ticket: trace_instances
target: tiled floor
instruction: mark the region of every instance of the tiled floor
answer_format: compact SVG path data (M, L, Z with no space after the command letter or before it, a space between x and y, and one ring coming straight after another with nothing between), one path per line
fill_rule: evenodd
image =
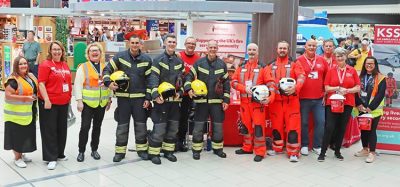
M0 151L0 186L85 186L164 186L247 186L335 186L400 186L400 156L381 154L375 163L369 164L365 163L363 158L357 158L351 155L360 149L360 142L349 148L341 150L346 160L341 162L333 158L333 153L329 151L327 159L323 164L316 161L317 156L313 154L301 157L299 163L290 163L284 154L272 157L268 157L260 163L252 162L253 156L239 156L234 154L235 148L225 148L229 158L225 159L218 158L209 152L203 152L200 161L193 160L190 153L177 153L178 162L174 163L162 159L163 164L159 166L154 165L148 161L140 161L135 152L128 152L127 157L123 162L117 164L113 163L116 123L113 119L112 112L107 112L103 124L99 152L102 156L101 160L96 161L90 157L90 153L86 151L86 160L82 163L76 162L79 127L80 129L80 116L78 116L77 123L68 129L68 134L66 154L70 159L59 163L56 170L51 171L47 170L46 165L41 158L41 149L40 132L37 127L37 138L38 150L29 155L34 161L28 164L28 168L20 169L13 164L13 155L11 151ZM0 146L3 147L4 126L0 130ZM133 147L133 132L131 132L129 147ZM0 104L0 124L4 124L2 120L2 104ZM4 92L0 92L0 102L4 102Z

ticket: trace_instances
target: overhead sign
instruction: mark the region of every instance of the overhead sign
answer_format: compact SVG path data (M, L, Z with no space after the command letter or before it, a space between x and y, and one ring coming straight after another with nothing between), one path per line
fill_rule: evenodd
M205 52L206 48L207 42L212 39L218 41L219 50L217 51L220 53L240 53L244 54L246 51L247 29L248 26L247 23L218 22L217 22L193 22L193 36L197 38L197 46L196 51Z
M400 45L400 25L375 25L375 31L374 44L385 44Z

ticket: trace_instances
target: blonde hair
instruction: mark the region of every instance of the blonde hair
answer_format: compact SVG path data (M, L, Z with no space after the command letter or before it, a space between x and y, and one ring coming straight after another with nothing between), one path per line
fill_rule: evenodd
M85 56L88 61L90 61L88 54L91 47L97 47L100 51L100 59L102 58L103 50L103 48L101 44L97 42L95 42L90 44L89 44L86 49L85 52Z

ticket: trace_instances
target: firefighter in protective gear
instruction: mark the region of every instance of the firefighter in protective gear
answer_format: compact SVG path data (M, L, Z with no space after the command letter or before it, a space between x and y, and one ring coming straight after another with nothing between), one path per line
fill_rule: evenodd
M149 147L148 151L149 157L154 164L161 164L160 155L161 149L164 154L163 156L172 162L176 162L177 160L173 153L174 153L179 125L180 113L176 111L180 110L181 97L183 94L183 88L181 76L184 72L184 68L183 61L175 54L176 44L176 37L173 35L167 35L164 44L166 48L165 52L154 59L152 65L152 72L150 78L149 87L152 93L151 95L154 102L154 107L151 114L151 118L154 124L153 129L149 136Z
M110 77L110 80L118 85L118 89L121 91L127 91L127 90L129 86L129 78L126 74L125 72L121 71L117 71L113 73L112 73Z
M288 87L286 90L276 90L275 101L271 104L269 110L272 124L273 148L275 152L282 152L286 141L286 150L291 162L297 162L301 145L301 127L300 114L299 93L305 80L305 73L300 63L291 60L288 55L289 49L289 45L286 41L278 42L277 49L278 57L269 64L266 68L270 70L277 86L279 87L279 81L283 78L292 78L296 80L296 85Z
M266 150L265 135L265 112L264 107L273 100L275 92L275 84L270 72L264 72L268 71L263 63L258 60L258 45L252 43L247 46L247 53L249 56L249 60L245 61L235 72L232 78L231 86L240 92L240 117L245 126L244 130L244 139L242 148L234 152L237 154L250 154L255 153L254 161L259 162L265 157ZM253 94L252 87L255 91L257 90L256 85L267 85L271 96L266 98L265 100L257 101L253 99Z
M151 70L151 58L147 55L142 53L140 49L143 42L136 36L134 35L129 38L130 47L128 50L117 53L109 62L103 72L103 78L104 84L114 91L117 98L117 110L115 118L118 119L118 124L116 132L116 140L115 155L113 159L114 162L120 162L125 156L127 147L129 131L130 117L131 115L134 121L134 125L136 149L138 156L144 160L148 159L147 150L148 150L147 137L147 128L146 124L147 120L147 110L150 104L151 97L150 90L147 86L147 82L149 81ZM129 77L129 85L126 90L120 89L117 83L111 81L110 76L112 73L119 70L122 71Z
M211 137L213 153L222 158L226 158L226 155L223 151L223 128L224 112L228 107L230 100L230 86L226 64L222 60L217 57L218 45L217 41L211 39L207 44L207 49L208 53L207 56L200 59L195 63L186 77L185 88L191 98L194 98L194 102L196 103L195 110L193 136L193 143L192 145L193 157L196 161L200 159L200 153L203 148L203 128L209 117L211 118L212 130L212 139ZM205 83L207 87L207 96L201 99L197 99L191 84L195 79L199 79Z
M93 120L93 124L91 142L91 156L96 160L100 160L100 154L97 152L102 124L105 112L109 110L111 103L110 90L105 87L101 78L101 74L105 67L105 63L101 61L103 50L99 43L93 43L88 45L86 51L88 62L82 64L77 68L74 84L75 95L77 102L77 108L79 112L82 112L81 117L81 128L79 134L79 141L78 145L79 149L79 153L77 157L78 162L84 162L84 153L86 149L86 143L87 145L89 131Z
M391 73L388 73L388 77L386 79L386 95L385 93L386 99L386 106L391 108L392 102L393 97L397 91L397 86L395 78L393 77L393 73L389 72Z

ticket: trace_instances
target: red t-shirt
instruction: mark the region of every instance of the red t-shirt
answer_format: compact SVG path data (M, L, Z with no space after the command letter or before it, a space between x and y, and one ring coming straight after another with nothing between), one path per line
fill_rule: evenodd
M327 61L329 69L336 68L337 67L337 63L335 55L332 55L330 59L329 60L325 59Z
M54 62L51 60L45 60L39 65L38 74L38 82L44 82L48 96L52 104L60 105L64 105L69 103L71 98L72 89L71 78L71 73L67 63L63 62ZM64 90L63 86L64 84L68 85L68 91ZM39 98L43 100L43 98L39 92Z
M352 88L357 85L360 85L360 80L356 70L352 67L347 65L345 70L338 70L337 68L331 69L328 72L326 76L324 84L332 87L336 87L339 86L347 89ZM351 106L355 106L355 94L353 93L349 93L345 95L345 99L344 104L347 105ZM330 105L331 104L330 99L329 99L331 95L335 93L336 92L329 92L327 96L327 100L326 105ZM340 75L341 77L344 76L342 85L340 85L339 76Z
M186 75L190 70L190 69L196 61L200 58L199 54L195 53L193 54L195 55L189 56L184 52L186 51L181 51L179 52L182 60L184 61L185 73Z
M303 55L297 59L302 66L305 72L306 79L302 88L299 95L300 99L319 99L323 97L324 93L324 80L326 75L328 71L328 65L326 61L323 57L319 56L316 55L313 61L312 61L308 59Z

